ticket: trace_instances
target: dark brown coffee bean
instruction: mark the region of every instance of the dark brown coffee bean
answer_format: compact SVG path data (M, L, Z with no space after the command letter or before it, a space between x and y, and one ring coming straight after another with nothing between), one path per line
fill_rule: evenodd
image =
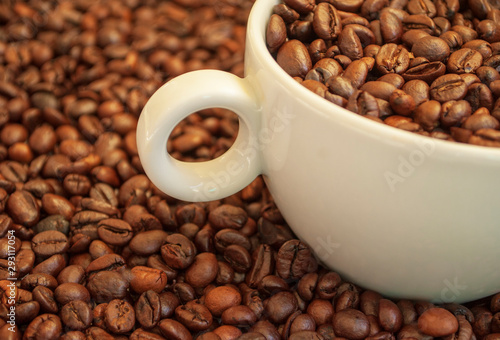
M420 39L413 44L411 52L413 53L415 57L423 57L431 62L436 61L444 61L449 56L450 52L450 48L448 44L443 40L437 37L431 37L425 37Z
M162 257L166 264L175 269L184 269L188 267L194 260L196 253L196 248L193 243L188 238L181 234L176 233L170 235L165 239L164 243L161 247L161 253Z
M307 312L314 320L315 324L319 326L326 324L331 324L332 318L334 314L334 308L331 302L327 300L323 299L316 298L311 301L307 307Z
M122 299L126 297L128 293L129 283L121 274L115 271L98 271L89 278L86 286L93 299L98 303L106 303L114 299Z
M478 108L483 108L489 110L489 111L493 110L494 100L493 96L490 90L486 84L480 83L473 83L468 88L467 94L464 99L470 103L473 111L480 109Z
M35 253L39 256L46 258L56 254L60 254L66 252L69 247L69 243L67 237L62 233L58 231L54 230L47 230L49 231L44 231L34 236L32 240L32 248Z
M306 14L312 11L315 5L314 1L312 0L288 0L284 1L285 4L299 13L304 14Z
M251 250L251 245L250 241L247 237L237 230L227 228L219 231L215 234L214 239L215 247L219 252L223 252L228 245L235 244L239 245L243 247L249 251Z
M248 307L244 305L238 305L227 308L222 314L221 317L222 323L235 326L251 326L257 322L257 317L253 311Z
M205 296L205 305L210 311L214 316L221 316L224 311L231 307L240 305L242 301L242 297L240 292L236 289L229 285L216 287L209 291Z
M209 214L208 219L211 224L214 228L220 229L229 228L235 229L239 229L244 226L248 219L248 215L244 209L234 206L224 204L211 211Z
M279 49L283 44L286 41L287 35L285 23L281 15L276 14L272 14L270 18L267 28L266 33L266 40L267 46L270 52L273 53L279 50Z
M160 335L152 332L145 331L144 329L140 328L136 328L132 333L129 338L131 340L162 340L165 338Z
M89 327L85 332L86 339L98 340L96 339L110 340L115 339L115 337L110 334L103 329L98 327L92 326L94 327Z
M131 250L135 253L139 255L151 255L159 251L163 243L168 235L165 231L161 230L149 230L136 234L130 241L129 246Z
M280 66L291 76L305 77L306 75L312 67L312 61L307 50L306 46L298 40L294 39L286 42L280 47L277 53L277 61Z
M98 229L97 229L99 237L105 242L112 245L119 246L123 246L127 244L132 239L133 235L132 227L126 222L122 220L118 219L104 219L99 221L97 225Z
M416 107L413 97L405 92L401 90L397 90L389 97L389 103L393 111L397 114L405 116L408 116L412 114Z
M441 308L432 308L427 310L419 316L418 321L418 328L422 333L436 337L440 336L444 336L452 334L456 332L458 328L458 322L455 316L451 313L445 309Z
M26 329L24 335L25 338L42 339L58 339L62 331L62 326L60 318L56 315L52 314L41 314L34 319L30 323Z
M218 265L216 256L212 253L204 252L195 256L192 264L186 269L185 274L186 281L194 287L205 287L215 279L217 275L218 269Z
M378 71L383 74L393 73L402 74L408 69L409 65L409 54L407 49L392 43L382 45L375 58L376 66Z
M90 294L86 287L80 284L76 283L63 283L57 287L54 291L54 297L56 301L62 305L64 305L69 302L75 300L81 300L85 302L90 302Z
M309 248L306 244L296 240L291 240L284 243L280 248L277 255L276 264L276 269L279 276L285 279L297 279L301 277L310 270L311 262L315 261Z
M157 269L151 268L144 266L136 266L131 269L131 273L130 286L136 293L141 294L148 290L152 290L159 293L164 289L167 283L167 277L164 271Z
M51 289L43 286L38 286L33 289L32 294L33 300L38 302L40 306L40 310L45 313L49 313L56 314L58 311L58 307L57 303L54 298L54 295Z
M91 262L86 268L86 272L89 278L98 272L103 271L119 271L125 268L125 260L118 254L113 253L109 254L103 255Z
M478 51L466 48L463 48L459 50L452 53L449 58L447 64L447 68L448 72L460 74L461 73L474 73L482 65L483 59L482 55Z
M87 302L79 300L74 300L69 302L63 306L60 313L63 324L70 329L75 330L83 330L87 328L91 325L92 319L92 315L91 310Z
M330 4L326 3L319 3L314 9L313 24L313 28L315 32L319 38L328 40L336 38L340 33L342 27L339 16L335 7Z
M474 132L480 129L487 128L497 129L500 125L499 121L495 118L489 114L488 110L483 108L477 110L463 122L462 127L468 130L474 131Z
M105 310L104 315L105 319L106 327L114 333L126 333L130 331L134 327L135 321L135 312L133 306L126 301L116 299L109 302Z
M236 272L243 273L247 272L252 266L252 259L250 254L247 249L237 244L233 244L226 247L223 254L224 258L231 266Z
M246 276L246 282L249 286L253 288L257 287L258 283L266 276L272 273L274 269L274 253L271 247L262 243L258 248L256 252L256 257L253 262L252 268Z
M80 265L69 265L62 270L57 277L57 280L59 284L65 283L67 282L82 283L85 281L85 269Z
M453 74L446 74L434 80L430 86L430 94L431 98L438 101L442 103L451 100L460 100L464 98L467 92L467 87L463 79L459 75Z
M424 63L414 67L410 66L407 71L402 74L403 77L407 82L413 80L421 80L430 83L439 77L444 75L446 71L446 65L441 62L437 61L437 62Z
M145 328L148 329L153 328L157 324L160 319L161 313L161 302L160 297L157 293L152 290L149 290L142 293L137 300L135 304L135 313L137 321Z
M48 214L53 215L60 215L64 216L69 221L73 216L75 212L75 208L73 204L67 199L63 196L51 193L47 193L42 196L41 205L42 209Z
M356 60L363 57L363 46L359 36L357 35L355 30L351 26L353 25L349 25L343 28L338 38L338 46L342 54L346 56L352 60Z
M472 111L471 107L468 101L461 100L459 101L449 101L442 104L441 108L440 121L443 126L448 127L455 126L459 126L471 115Z
M441 113L441 105L438 101L434 100L430 100L419 105L416 109L414 113L414 118L415 122L422 126L426 131L431 131L439 125Z
M289 292L279 292L269 298L265 307L265 311L268 316L272 322L278 323L282 323L293 313L297 310L298 306L297 300L293 294Z
M181 323L173 319L162 319L158 324L160 330L163 336L170 339L181 340L190 340L193 338L188 329Z
M270 322L266 320L259 320L258 322L253 325L250 329L251 332L253 332L261 334L267 339L276 340L281 339L280 334L274 325Z
M333 329L336 335L339 336L354 339L362 339L368 336L370 330L369 326L369 322L366 316L361 312L357 310L353 309L345 309L334 314L332 321L333 325Z
M410 14L421 14L426 15L432 18L437 14L436 6L435 5L432 1L428 0L421 1L415 0L410 0L407 5L407 9Z
M394 43L399 43L401 40L404 31L402 21L394 12L388 9L382 9L380 16L380 30L383 41L387 44Z
M202 331L208 329L212 324L213 320L212 315L209 310L206 306L194 300L192 300L183 305L178 306L175 310L175 314L177 319L183 324L191 331Z
M36 274L29 274L22 278L21 283L21 288L32 291L36 286L43 286L48 288L52 290L56 288L58 285L56 278L49 274L43 273L38 273Z
M396 304L390 300L386 299L380 299L378 302L379 307L378 310L378 320L383 329L389 332L393 333L398 331L402 326L403 322L403 318L402 314L400 310Z
M33 196L30 192L23 190L19 190L12 193L9 197L6 204L6 209L13 221L16 223L27 226L31 226L35 225L38 221L40 217L40 208L38 204Z
M416 29L421 30L431 35L433 35L435 31L435 23L431 18L424 14L413 14L408 16L402 20L404 31L412 30Z

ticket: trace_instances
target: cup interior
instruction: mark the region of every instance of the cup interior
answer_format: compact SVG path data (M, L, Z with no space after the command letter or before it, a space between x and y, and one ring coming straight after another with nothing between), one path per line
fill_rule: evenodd
M266 44L266 34L267 24L273 10L273 6L282 2L281 0L256 0L249 17L247 27L247 44L251 45L252 49L267 72L271 72L275 79L297 93L313 107L319 108L320 111L331 116L332 122L338 123L340 119L344 124L356 124L358 128L365 129L368 133L383 135L383 140L388 142L395 141L402 143L414 144L426 139L435 143L436 147L451 155L460 155L460 157L470 157L474 159L481 159L487 161L500 162L500 148L489 147L443 140L422 135L416 133L410 132L367 119L342 107L330 102L302 86L281 68L268 50Z

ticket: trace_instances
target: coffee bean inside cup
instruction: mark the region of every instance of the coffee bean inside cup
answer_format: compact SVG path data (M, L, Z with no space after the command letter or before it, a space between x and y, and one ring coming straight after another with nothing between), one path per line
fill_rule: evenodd
M444 140L500 148L500 140L496 138L500 119L500 104L498 86L494 81L500 78L499 68L500 34L500 5L492 1L389 0L349 1L340 0L328 1L285 0L273 8L266 30L266 42L269 50L281 68L298 82L318 95L359 115L411 132ZM333 73L323 65L335 62L342 68ZM431 112L422 107L430 101L436 101ZM391 124L398 117L404 117L405 124ZM382 82L393 85L392 89L384 92ZM478 114L484 115L478 124L472 123ZM418 91L410 82L422 81ZM450 107L458 101L462 104L450 111ZM388 98L389 93L397 93L392 98Z

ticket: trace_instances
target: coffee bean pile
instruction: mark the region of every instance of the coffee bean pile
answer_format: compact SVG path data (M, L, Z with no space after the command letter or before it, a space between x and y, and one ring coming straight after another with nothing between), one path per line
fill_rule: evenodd
M439 139L500 148L500 2L491 0L285 0L274 8L268 24L266 35L268 49L287 73L308 89L334 103L365 117L394 127Z
M157 88L178 74L201 68L216 68L242 75L245 27L252 1L190 0L31 1L3 1L0 9L0 339L74 340L81 339L180 339L292 339L428 339L435 337L470 339L498 339L500 331L500 294L464 306L452 302L455 296L447 296L449 303L437 305L424 301L392 300L343 280L336 272L326 269L317 262L309 247L292 235L260 176L240 192L223 200L206 203L181 202L163 194L145 177L136 149L135 128L142 106ZM233 113L219 108L194 113L176 127L166 148L181 160L200 161L218 157L233 143L239 125Z

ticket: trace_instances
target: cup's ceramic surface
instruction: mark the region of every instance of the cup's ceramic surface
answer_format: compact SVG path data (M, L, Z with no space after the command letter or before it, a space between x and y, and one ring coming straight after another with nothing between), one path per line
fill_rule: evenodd
M147 174L157 187L172 196L188 201L208 201L228 196L242 189L258 175L262 174L280 210L297 236L309 244L319 259L346 279L394 298L400 297L431 300L437 302L462 302L477 299L500 291L500 150L442 141L399 130L367 119L333 105L299 85L277 65L265 47L265 28L273 6L279 0L257 0L252 10L248 24L244 79L220 71L206 70L188 73L170 81L157 91L147 103L139 119L137 138L140 159ZM227 153L213 161L201 163L186 163L175 160L166 151L166 142L175 125L192 112L209 107L223 107L234 111L240 116L240 129L236 142Z

